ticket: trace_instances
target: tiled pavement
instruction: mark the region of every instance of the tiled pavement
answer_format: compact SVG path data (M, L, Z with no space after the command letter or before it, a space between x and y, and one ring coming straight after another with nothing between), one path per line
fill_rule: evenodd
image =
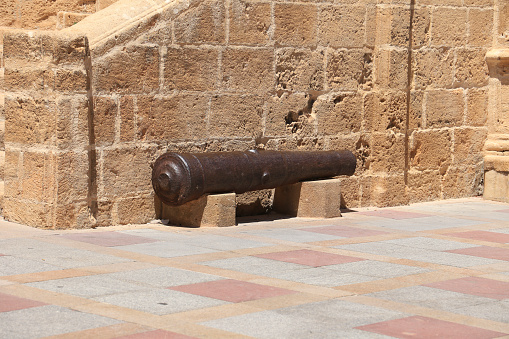
M509 338L509 205L472 198L383 209L361 209L344 213L342 218L324 220L287 218L264 221L262 217L240 220L239 226L227 228L186 229L158 224L134 225L91 230L47 231L0 221L0 338L275 338Z

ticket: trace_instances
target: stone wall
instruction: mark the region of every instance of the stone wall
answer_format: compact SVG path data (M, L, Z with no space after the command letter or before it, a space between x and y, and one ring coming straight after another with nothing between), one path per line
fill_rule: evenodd
M349 149L357 155L358 167L355 176L343 179L342 204L347 207L400 205L415 202L482 194L484 141L487 135L488 71L484 56L495 40L498 9L491 0L428 0L404 1L376 0L295 2L228 0L178 1L161 4L117 28L105 28L94 34L101 22L114 21L110 15L128 2L121 0L104 11L100 11L62 33L88 35L92 60L90 91L74 84L69 88L51 88L56 113L68 106L74 126L66 136L56 128L51 136L64 144L47 142L50 138L17 140L15 120L18 96L33 101L48 90L25 83L19 88L6 86L6 167L13 170L6 182L5 215L12 220L21 219L11 211L32 199L19 190L32 166L25 154L52 155L76 164L76 177L86 173L87 183L60 187L49 204L74 211L70 222L56 221L64 217L55 212L52 224L42 221L37 225L59 227L71 226L78 227L145 222L157 216L161 204L154 198L150 182L150 164L165 151L218 151L245 150L255 147L280 150L316 150ZM50 62L38 67L56 75L63 65ZM84 63L77 60L65 70L85 72ZM6 78L27 79L7 72L11 51L6 49ZM36 101L21 110L30 120L30 108L44 103ZM48 171L65 171L54 158ZM270 200L270 192L263 192L261 200ZM258 197L250 196L245 203L254 204ZM73 196L60 204L59 196ZM87 92L93 105L86 106ZM34 91L24 92L27 85Z

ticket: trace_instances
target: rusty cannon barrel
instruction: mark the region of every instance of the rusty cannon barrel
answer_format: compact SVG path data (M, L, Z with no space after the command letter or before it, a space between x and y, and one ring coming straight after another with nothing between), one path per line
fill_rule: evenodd
M198 198L207 193L223 193L230 192L243 193L249 191L271 188L294 183L301 181L328 178L340 175L353 175L356 165L356 157L349 151L317 151L311 152L250 150L243 152L185 153L165 153L157 159L153 167L152 178L152 184L156 194L166 204L176 206Z

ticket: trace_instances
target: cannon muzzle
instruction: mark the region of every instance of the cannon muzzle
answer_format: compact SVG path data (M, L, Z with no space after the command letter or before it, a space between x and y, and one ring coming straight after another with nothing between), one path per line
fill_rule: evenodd
M250 150L243 152L188 153L166 153L159 157L154 164L152 175L152 184L156 194L163 202L169 205L179 205L198 198L207 193L221 193L232 192L241 193L249 191L272 188L301 181L328 178L340 175L353 175L356 167L356 157L349 151L318 151L314 152Z

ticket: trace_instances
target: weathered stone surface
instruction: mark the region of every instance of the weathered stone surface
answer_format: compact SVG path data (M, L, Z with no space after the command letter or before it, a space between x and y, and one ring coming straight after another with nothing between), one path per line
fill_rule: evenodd
M191 227L220 227L233 226L236 224L235 217L235 193L228 193L224 194L205 195L196 200L191 201L185 204L178 206L163 205L162 218L169 220L169 224Z
M441 198L441 187L442 177L438 170L432 170L420 171L412 170L408 172L408 191L409 203L413 203L437 200Z
M316 5L310 4L276 3L274 11L275 23L274 39L276 44L284 46L315 46L317 42L316 34L317 30L317 9Z
M233 44L246 45L263 45L267 43L270 37L271 15L271 7L270 3L262 3L251 0L234 0L230 3L229 14L229 42Z
M9 97L5 99L6 111L6 128L5 141L26 144L51 144L55 142L54 138L56 127L56 113L57 109L54 101L46 98L23 97Z
M476 9L469 9L469 28L468 45L471 46L483 47L487 47L491 46L492 42L493 30L493 19L494 17L492 9L485 10L485 9L480 10Z
M321 134L330 135L353 133L360 131L362 119L361 117L363 100L361 95L350 93L332 93L326 96L324 95L319 97L314 104L314 111L316 115L318 132Z
M94 98L94 127L95 141L97 145L110 144L115 141L115 135L116 121L118 110L118 106L117 102L114 98L108 97L98 97L100 96Z
M317 90L315 91L323 90L324 85L325 75L323 69L324 67L325 49L319 49L312 51L305 49L284 48L276 50L276 90L300 91Z
M101 61L101 63L94 65L94 72L95 76L94 87L96 91L108 93L114 92L125 93L130 93L151 92L159 89L159 48L151 46L132 45L122 50L117 52Z
M332 218L341 216L340 206L341 200L341 181L338 179L329 179L327 180L305 181L290 185L282 186L276 188L274 198L274 210L292 216L312 218Z
M200 95L188 94L178 94L176 95L161 97L143 96L137 97L137 105L138 109L137 118L137 139L141 141L159 141L163 142L167 141L183 139L198 139L207 133L206 128L206 117L208 109L208 98ZM184 115L187 119L181 119Z
M223 95L213 97L211 103L210 123L209 133L211 137L224 137L228 138L239 137L257 137L261 135L261 122L263 101L256 96L242 95Z
M164 85L169 89L201 91L214 89L217 85L218 69L218 51L214 49L202 49L182 47L183 48L176 48L170 47L165 55L164 74Z
M451 166L445 175L443 181L443 198L445 199L465 197L474 196L480 193L482 194L482 185L484 173L482 166L473 166L467 167L463 166L461 167Z
M408 82L408 52L403 50L381 49L376 52L374 57L375 63L375 73L374 80L376 85L382 88L387 88L405 90Z
M451 162L451 145L452 145L450 132L446 130L427 130L425 131L417 131L412 134L410 146L410 163L411 167L420 170L439 170L441 174L445 174Z
M436 7L433 13L432 27L433 26L431 41L432 46L463 46L467 41L467 10L463 8Z
M264 214L272 210L273 199L274 195L274 189L264 189L266 190L252 191L247 192L240 194L236 194L235 201L236 199L236 216L248 216Z
M136 134L135 119L135 107L137 102L136 97L130 96L124 96L120 98L119 106L120 112L120 141L123 142L133 141Z
M453 157L454 159L453 164L458 167L465 166L473 166L482 163L483 159L483 153L482 151L488 134L486 128L463 128L454 130Z
M485 126L487 121L488 113L488 90L484 88L477 89L473 88L468 90L467 95L467 106L466 121L468 125L473 126Z
M371 157L370 170L374 172L379 172L395 174L399 172L402 173L405 167L405 145L404 143L405 139L403 134L397 134L389 132L390 133L373 133L371 139Z
M482 87L488 85L488 77L489 71L485 59L486 51L482 49L459 49L457 52L456 71L455 78L455 87Z
M435 90L426 92L426 126L434 128L449 127L458 126L462 125L464 117L464 95L463 90L454 90L450 91L438 90Z
M370 131L383 132L389 130L396 132L404 132L406 124L407 104L406 93L402 92L373 92L366 95L364 99L364 122L365 130Z
M316 118L312 115L310 104L311 98L303 93L293 94L284 93L281 97L273 96L266 102L267 111L265 119L265 136L305 135L313 134L315 129L314 123Z
M320 8L318 30L318 45L336 48L360 48L364 46L365 36L365 16L366 10L365 6L351 6L346 5L342 6L326 6Z
M435 88L452 88L454 81L454 70L455 54L453 49L445 48L441 48L439 49L425 49L417 51L413 54L413 60L414 74L413 78L414 82L414 88L418 89Z
M327 86L335 90L357 90L358 86L370 82L371 78L372 60L371 54L358 50L344 50L329 51L328 55L326 69L326 76Z
M255 92L265 92L274 88L274 69L273 65L274 55L272 49L260 48L231 48L224 51L222 58L222 87L227 90L252 93Z
M156 219L156 214L155 199L152 193L148 195L142 196L122 199L118 200L117 214L118 216L118 223L123 224L136 224L145 223L149 220Z
M199 3L199 5L191 8L180 15L175 19L175 38L178 43L221 43L225 41L225 17L226 11L223 0L207 0Z

